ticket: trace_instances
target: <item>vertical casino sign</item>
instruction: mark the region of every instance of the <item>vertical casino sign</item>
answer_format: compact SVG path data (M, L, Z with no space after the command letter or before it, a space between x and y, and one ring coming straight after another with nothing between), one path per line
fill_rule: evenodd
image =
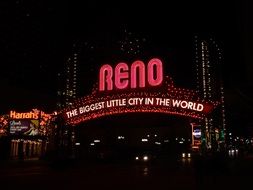
M192 148L199 149L200 149L200 145L202 144L202 136L204 136L203 132L202 134L202 128L204 128L200 125L195 123L191 123L192 133Z

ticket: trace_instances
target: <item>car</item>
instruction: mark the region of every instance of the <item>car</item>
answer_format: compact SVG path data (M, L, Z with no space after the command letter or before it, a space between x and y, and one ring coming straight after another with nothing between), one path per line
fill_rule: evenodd
M155 154L151 152L143 151L144 152L139 152L135 153L134 158L132 158L136 161L134 162L141 163L149 163L155 161L156 157L156 156Z
M184 153L183 151L181 155L182 159L184 159L191 158L192 156L192 155L191 151L184 151Z

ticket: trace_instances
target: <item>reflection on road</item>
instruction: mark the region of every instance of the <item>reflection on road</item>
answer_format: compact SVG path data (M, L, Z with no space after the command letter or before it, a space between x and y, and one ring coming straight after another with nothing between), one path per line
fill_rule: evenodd
M248 184L249 186L252 178L253 162L253 158L241 159L232 159L222 160L218 157L208 159L196 158L182 158L175 161L169 160L162 160L152 163L148 163L144 162L140 164L123 162L117 163L64 163L62 167L55 167L50 164L33 161L33 162L0 164L0 177L1 183L8 184L8 189L20 189L32 187L36 187L39 189L102 189L108 188L113 189L134 189L138 188L145 189L198 189L200 186L206 189L223 188L229 189L230 188L239 187L244 190Z

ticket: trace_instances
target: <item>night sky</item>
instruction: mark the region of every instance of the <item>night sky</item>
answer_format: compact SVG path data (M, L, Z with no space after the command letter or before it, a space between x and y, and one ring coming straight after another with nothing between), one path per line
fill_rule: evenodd
M154 56L160 56L169 62L166 66L166 72L172 76L176 84L188 87L187 81L192 81L186 71L190 69L193 63L192 43L194 35L212 35L223 49L224 58L223 74L225 82L225 93L228 122L238 132L248 132L253 126L249 113L253 111L252 71L253 51L251 43L253 45L252 17L249 0L222 2L218 0L196 1L162 1L158 0L149 2L123 1L114 2L86 1L82 2L76 1L25 0L7 1L0 2L1 27L0 34L0 52L1 62L0 79L1 83L0 104L0 114L5 113L12 109L23 111L27 111L35 107L48 111L53 111L55 107L57 87L57 73L62 71L64 63L71 54L72 43L79 43L82 47L81 67L85 69L82 74L88 77L83 79L83 87L87 92L91 90L87 80L96 81L99 66L109 61L114 63L120 60L114 51L117 42L120 38L124 29L131 31L138 39L145 39L140 59L147 60ZM139 57L133 57L131 61L135 60Z

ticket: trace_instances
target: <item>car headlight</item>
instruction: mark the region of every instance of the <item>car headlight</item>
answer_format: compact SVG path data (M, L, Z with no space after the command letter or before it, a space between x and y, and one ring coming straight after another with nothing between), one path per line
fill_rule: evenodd
M187 156L189 159L191 157L191 153L188 153Z
M186 154L185 156L185 153L182 153L182 158L185 158Z
M143 160L146 161L149 159L148 156L143 156Z
M139 160L139 157L137 156L136 155L135 160Z

